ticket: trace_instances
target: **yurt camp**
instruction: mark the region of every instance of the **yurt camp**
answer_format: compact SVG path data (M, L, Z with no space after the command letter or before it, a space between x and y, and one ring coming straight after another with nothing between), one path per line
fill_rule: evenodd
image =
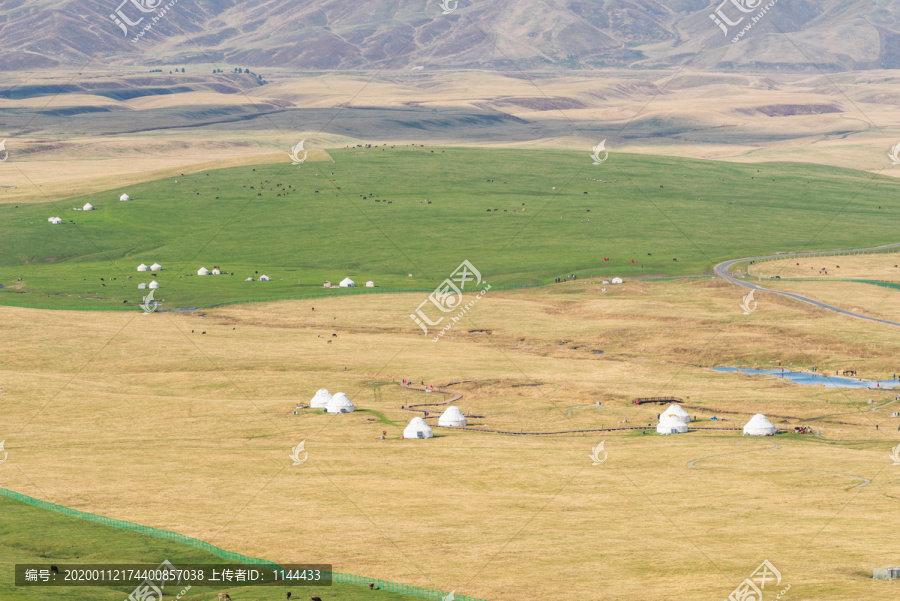
M417 416L411 419L409 423L404 429L403 436L405 439L414 438L424 439L433 437L433 429L425 422L423 418Z

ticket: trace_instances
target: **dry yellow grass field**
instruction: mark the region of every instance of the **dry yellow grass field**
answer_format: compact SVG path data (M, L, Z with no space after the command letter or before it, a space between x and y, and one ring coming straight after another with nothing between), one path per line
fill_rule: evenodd
M767 278L778 276L785 278L852 278L896 282L900 281L900 253L874 253L870 254L835 256L799 257L789 259L760 262L749 267L749 275Z
M745 317L739 307L742 291L714 279L602 286L590 280L516 292L490 292L437 344L424 337L408 316L422 300L419 294L373 295L235 306L194 313L51 312L0 307L0 333L5 341L1 435L10 456L0 467L0 485L64 505L196 536L237 552L276 560L332 562L338 570L503 601L523 599L723 599L766 558L779 567L792 600L896 599L896 585L871 579L871 568L894 565L900 473L888 454L900 440L900 419L891 417L895 393L796 386L759 376L714 373L712 365L786 365L857 369L862 377L888 377L897 370L898 340L893 329L828 313L786 299L761 297L757 311ZM811 425L822 434L753 439L723 429L665 437L632 431L526 437L437 429L434 440L400 440L401 429L411 415L400 406L440 396L404 390L395 383L404 378L436 384L462 380L460 407L490 428L549 431L655 423L658 406L633 406L633 398L675 394L706 427L710 416L726 417L723 426L738 426L755 412L769 413L777 426ZM333 416L293 408L321 387L348 393L360 412ZM309 460L291 466L290 448L304 440ZM592 466L590 449L605 439L608 461Z
M326 148L361 142L421 142L423 135L429 144L518 147L589 148L606 136L609 150L747 162L786 160L827 164L895 175L886 154L900 136L895 124L899 106L883 99L899 97L892 77L876 77L875 72L833 80L809 75L763 76L683 72L630 73L609 71L524 78L483 72L442 73L386 72L375 78L365 74L330 73L313 76L273 70L270 84L235 94L193 91L120 100L86 94L66 94L18 99L0 99L0 109L17 116L10 119L7 146L12 159L2 166L4 183L0 196L5 202L39 201L107 189L177 173L260 161L262 155L285 151L303 136ZM240 126L240 120L210 123L211 117L189 116L207 110L245 110L249 113L298 109L323 111L333 123L340 124L347 108L425 109L439 116L443 110L456 109L508 115L533 124L556 122L565 124L537 140L528 136L529 126L511 118L505 128L510 135L463 139L452 126L441 132L394 128L380 139L361 139L297 123L279 123L277 115L260 117ZM32 119L37 111L69 110L80 106L109 110L109 132L98 136L57 117ZM53 73L0 73L0 85L13 90L24 84L50 86L73 82L71 72ZM79 74L75 82L96 85L129 77L147 77L147 72L126 69ZM660 122L700 133L687 139L641 135ZM145 133L116 132L122 122L133 122L148 128ZM165 129L178 116L178 127ZM616 139L625 127L631 134ZM105 121L92 126L102 131Z

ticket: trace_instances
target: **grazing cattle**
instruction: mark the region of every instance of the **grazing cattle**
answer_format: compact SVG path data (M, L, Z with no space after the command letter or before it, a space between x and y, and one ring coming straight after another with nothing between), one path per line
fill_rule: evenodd
M312 596L314 597L311 597L311 601L322 601L320 597L316 596Z
M231 600L230 596L226 593L219 593L217 598L221 601L223 600L227 601L231 601Z

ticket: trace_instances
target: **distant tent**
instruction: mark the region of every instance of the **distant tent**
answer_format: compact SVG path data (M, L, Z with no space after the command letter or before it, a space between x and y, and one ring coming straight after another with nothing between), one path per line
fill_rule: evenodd
M323 388L318 390L310 402L310 408L324 408L328 406L328 402L332 400L332 394L328 390Z
M147 284L145 283L141 283L138 285L138 289L145 289L147 288Z
M146 265L142 263L137 267L137 271L142 272L148 271L148 267Z
M121 201L127 201L131 200L131 197L127 194L122 194L119 199Z
M340 287L355 287L356 285L354 281L349 278L344 278L339 284Z
M664 435L683 433L687 432L688 428L686 423L677 417L671 414L663 414L657 427L657 433Z
M355 411L355 407L346 394L338 391L326 405L326 411L331 414L344 413Z
M365 283L365 287L375 287L375 285L373 281L368 281Z
M149 283L149 288L152 289L157 289L159 288L159 284L157 281L153 281Z
M87 203L83 206L83 210L87 211L94 210L95 210L95 208L91 203Z
M48 219L49 222L53 224L62 224L63 220L61 218L57 217L52 217Z
M467 420L459 408L455 406L449 406L439 418L438 425L444 427L461 427L467 425Z
M268 281L271 279L266 275L264 274L259 277L259 281Z
M766 436L773 435L777 432L777 428L762 414L756 414L746 424L743 429L743 435L762 436Z
M619 277L616 277L611 280L612 285L613 284L619 284L623 283L623 279Z
M209 270L204 267L202 267L198 270L197 275L200 276L205 276L210 274Z
M244 280L250 282L255 281L255 280L252 276L247 278Z
M420 438L424 439L433 437L433 430L422 418L417 416L411 419L409 423L405 428L403 432L403 437L406 439L411 439Z
M220 275L221 273L221 272L218 268L214 268L211 273L213 275Z
M670 416L670 415L682 420L685 424L691 421L690 415L686 411L676 404L671 404L661 415L664 417Z
M159 271L163 268L162 267L159 263L155 263L149 267L150 271Z

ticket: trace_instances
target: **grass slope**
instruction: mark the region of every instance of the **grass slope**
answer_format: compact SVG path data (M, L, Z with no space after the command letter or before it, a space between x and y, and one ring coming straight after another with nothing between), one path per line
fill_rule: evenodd
M15 563L88 564L158 564L167 559L175 565L196 564L222 564L228 562L207 552L185 545L120 530L112 527L86 522L0 496L0 570L4 576L0 580L0 597L6 601L30 601L49 598L67 600L120 601L133 590L127 587L81 587L27 588L14 586ZM194 587L181 598L187 601L213 598L217 591L227 591L243 600L283 599L286 591L291 590L294 596L301 599L311 596L348 601L356 601L364 598L371 601L373 593L362 586L335 584L330 587L242 587L237 589ZM413 597L379 590L378 598L385 601L397 601ZM166 592L174 597L182 590L168 587Z
M784 250L843 248L897 241L892 223L900 211L895 201L900 183L862 172L814 165L777 163L755 166L642 155L614 155L602 166L592 166L587 153L419 147L343 148L332 152L337 162L308 163L299 168L286 163L223 169L129 186L132 202L117 202L121 189L52 203L0 206L0 304L86 308L114 308L137 304L144 293L136 285L152 278L134 271L139 263L164 265L156 297L168 308L195 307L260 298L296 297L322 292L321 282L350 276L360 284L370 279L383 288L432 288L466 258L471 261L492 285L542 283L564 274L615 276L696 274L729 257ZM196 269L215 265L235 276L197 278ZM244 282L245 277L266 273L271 282ZM88 201L99 209L92 212L72 211ZM46 220L60 215L67 223L55 227Z

